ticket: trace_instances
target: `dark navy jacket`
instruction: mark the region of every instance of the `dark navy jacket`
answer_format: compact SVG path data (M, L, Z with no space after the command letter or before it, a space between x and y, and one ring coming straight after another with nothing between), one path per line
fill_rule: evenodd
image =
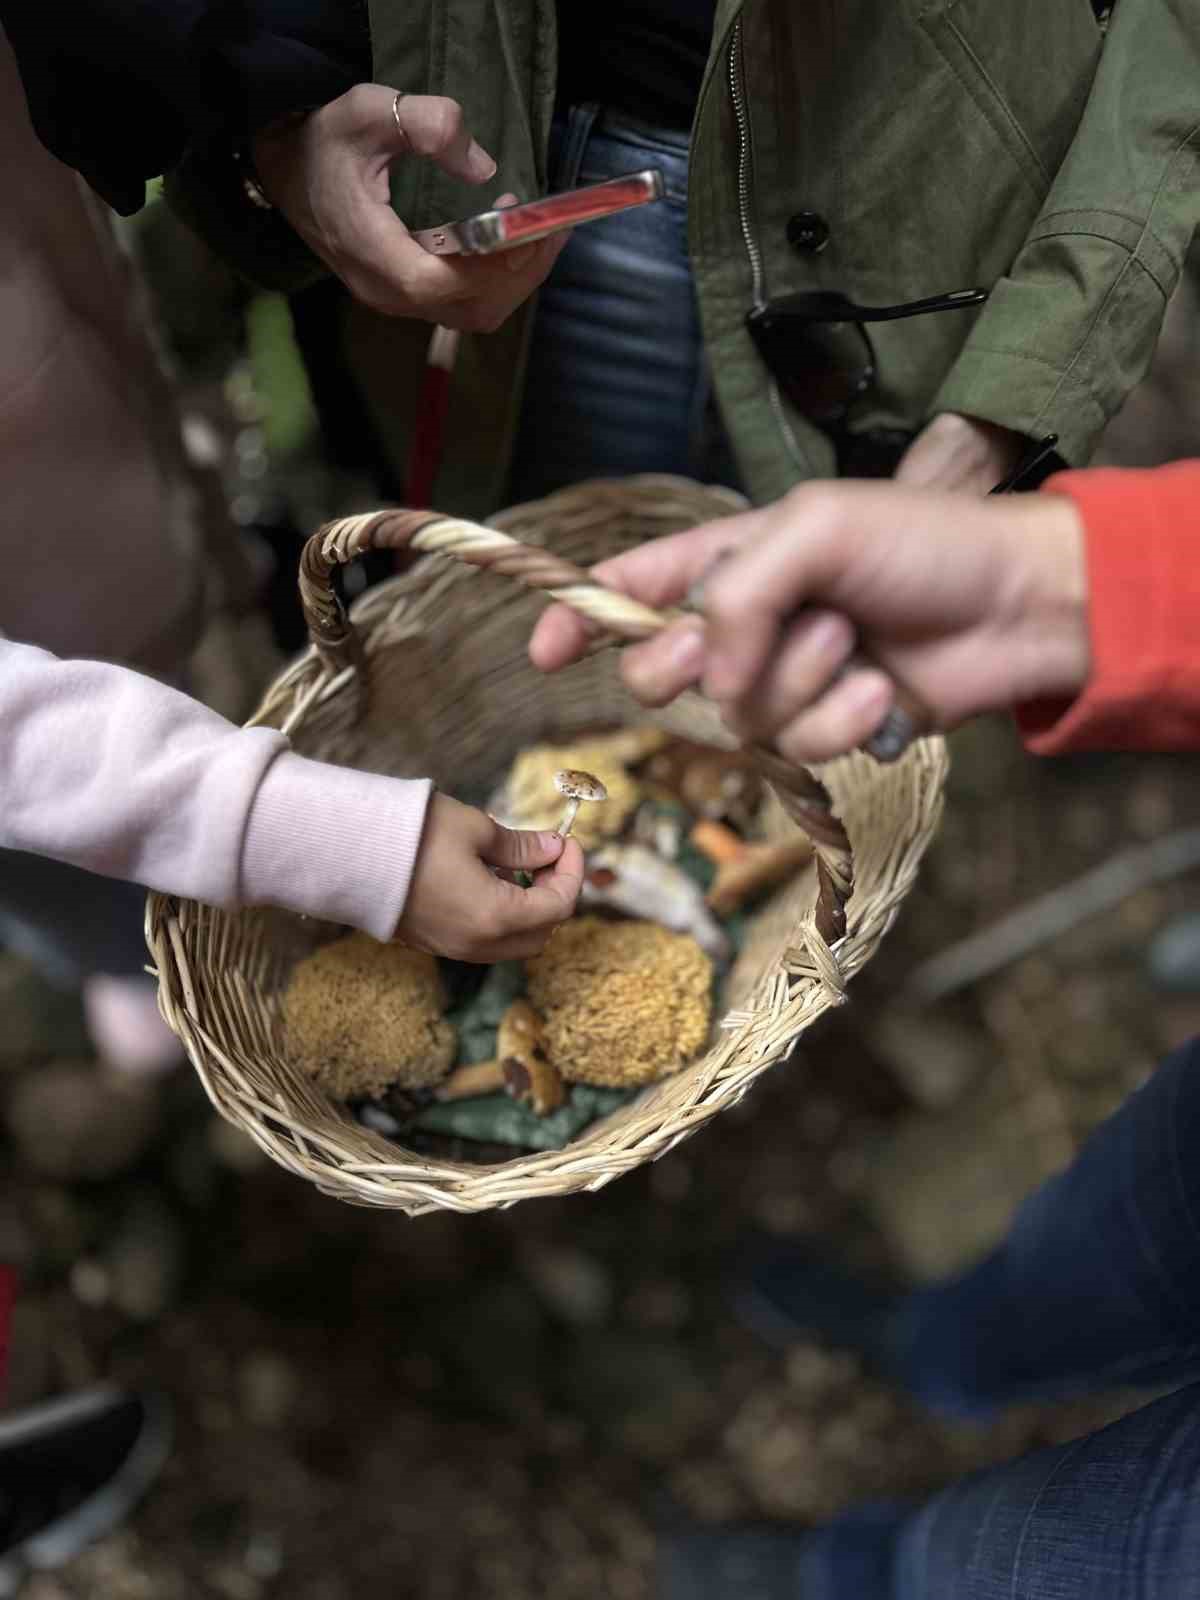
M81 0L52 5L43 0L0 0L0 21L15 52L37 135L58 158L77 169L116 210L127 215L143 204L145 181L174 167L190 144L246 134L290 111L324 103L372 76L366 0Z

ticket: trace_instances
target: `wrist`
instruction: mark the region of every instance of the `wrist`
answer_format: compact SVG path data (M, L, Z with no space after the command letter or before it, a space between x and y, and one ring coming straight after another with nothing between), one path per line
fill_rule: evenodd
M275 209L276 199L264 184L263 173L270 166L269 156L276 151L304 124L317 108L311 106L290 111L255 129L240 149L235 152L244 191L249 201L259 209Z
M247 905L270 905L358 928L381 940L390 938L403 912L413 877L431 791L431 781L395 779L304 758L284 750L266 771L249 811L242 849L239 900Z
M1091 647L1088 623L1088 580L1083 519L1072 501L1059 495L1033 495L1015 498L1003 508L1012 530L1014 549L1012 569L1017 575L1011 605L1020 643L1015 665L1014 701L1021 702L1046 697L1075 697L1084 687L1091 672Z
M896 471L896 480L913 486L986 494L1011 473L1027 446L1025 438L1006 427L976 416L944 411L933 417L909 448Z

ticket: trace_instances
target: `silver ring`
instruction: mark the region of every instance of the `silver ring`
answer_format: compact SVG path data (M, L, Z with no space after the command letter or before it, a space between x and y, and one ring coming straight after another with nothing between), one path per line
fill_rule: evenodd
M411 142L408 135L401 122L399 112L399 106L401 99L406 97L408 91L396 90L392 104L392 115L398 132L406 148L411 148Z

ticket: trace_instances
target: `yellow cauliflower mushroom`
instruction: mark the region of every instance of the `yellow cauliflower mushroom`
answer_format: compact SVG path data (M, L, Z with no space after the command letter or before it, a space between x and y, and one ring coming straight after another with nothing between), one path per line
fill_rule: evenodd
M558 929L544 950L526 963L529 998L544 1021L547 1052L566 1081L623 1089L647 1084L679 1070L704 1044L709 1032L713 965L694 939L647 921L608 920L586 916L575 918Z
M442 1018L444 997L436 960L432 955L396 944L382 944L358 932L322 946L295 967L282 999L287 1051L292 1061L316 1084L334 1098L343 1100L374 1095L392 1085L416 1089L435 1083L448 1072L458 1047L454 1028Z

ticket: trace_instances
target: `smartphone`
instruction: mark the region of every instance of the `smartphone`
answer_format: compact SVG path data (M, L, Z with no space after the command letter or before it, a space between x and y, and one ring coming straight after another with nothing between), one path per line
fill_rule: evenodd
M523 245L584 223L661 199L665 191L660 169L646 169L594 184L554 194L531 202L490 210L460 221L414 232L413 239L433 254L488 254Z

